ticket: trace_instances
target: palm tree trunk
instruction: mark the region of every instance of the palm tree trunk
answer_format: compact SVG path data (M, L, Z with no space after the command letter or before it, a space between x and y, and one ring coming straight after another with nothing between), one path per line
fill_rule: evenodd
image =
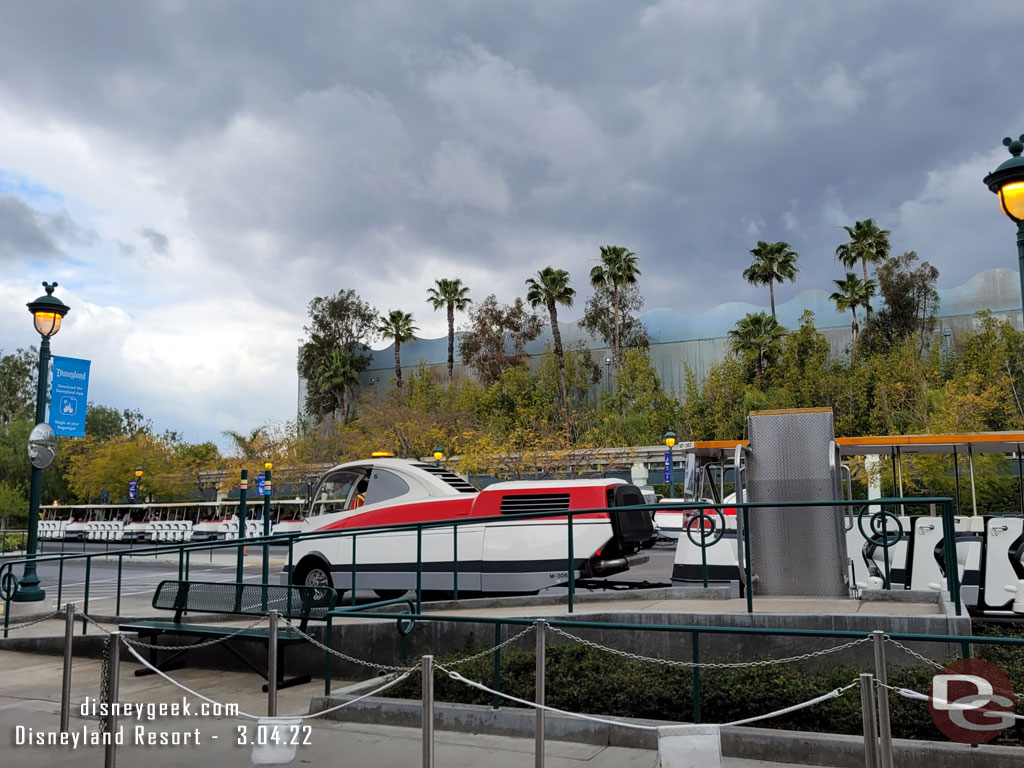
M868 274L866 258L862 256L862 263L863 277L866 283L868 279Z
M449 385L452 381L453 377L454 351L454 306L453 302L447 302L447 309L448 331L448 373Z
M774 294L774 285L773 281L769 281L770 297L771 314L773 319L776 319L775 299Z
M853 316L853 321L851 325L851 333L852 337L851 346L851 359L855 351L859 329L856 316L855 309L851 307L851 311Z
M400 342L396 337L394 345L395 365L395 371L398 389L402 387L402 372L400 360Z
M554 350L558 361L559 371L559 381L561 393L562 404L565 411L567 431L572 435L572 429L567 387L567 375L564 352L558 325L557 308L553 300L548 302L548 307L554 344Z
M620 320L619 293L617 287L613 285L613 292L612 296L613 300L614 327L613 332L613 355L617 369L621 364L620 329Z

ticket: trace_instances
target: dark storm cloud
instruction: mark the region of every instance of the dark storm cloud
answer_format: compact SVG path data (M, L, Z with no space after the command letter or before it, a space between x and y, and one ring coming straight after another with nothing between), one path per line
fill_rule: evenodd
M0 259L11 261L21 258L52 258L61 255L63 245L84 246L93 244L97 239L96 233L78 225L65 210L49 214L35 209L18 196L9 194L0 196Z
M700 308L733 299L765 300L739 277L755 240L786 239L802 254L801 281L780 290L781 298L839 276L832 256L845 224L871 215L894 232L894 251L914 249L941 269L947 286L991 266L1012 266L1011 237L975 171L981 154L997 147L1003 134L1024 129L1024 112L1007 89L1006 74L1019 68L1021 15L1016 4L850 3L669 0L651 4L579 1L500 4L465 3L115 3L61 6L59 22L50 4L12 4L0 24L0 96L41 116L52 116L141 145L166 162L164 183L180 193L190 222L211 258L246 268L277 269L263 290L299 307L314 293L352 286L364 292L416 276L428 255L441 258L452 274L485 264L517 291L526 275L549 262L570 269L580 287L600 244L624 243L640 255L648 304ZM424 274L415 301L435 275Z

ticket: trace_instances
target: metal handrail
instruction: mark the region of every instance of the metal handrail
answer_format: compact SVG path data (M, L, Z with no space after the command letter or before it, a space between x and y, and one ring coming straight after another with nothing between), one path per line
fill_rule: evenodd
M420 609L422 602L422 537L425 530L451 528L454 535L460 526L479 525L502 520L521 521L564 518L568 525L567 545L568 611L574 612L575 583L574 518L617 511L721 510L739 508L742 515L744 552L750 553L749 516L751 509L788 507L792 508L832 506L849 507L867 504L942 504L947 585L954 600L957 616L962 615L955 548L952 498L945 497L925 497L920 498L890 498L867 501L858 500L754 502L747 501L719 504L700 502L685 502L553 512L542 512L387 525L292 533L212 542L182 542L152 547L95 552L62 553L10 559L0 564L0 587L4 588L3 598L5 603L4 634L6 638L10 614L10 603L17 591L16 566L34 560L36 564L54 562L59 563L58 588L58 604L62 595L64 562L85 559L86 565L83 611L88 611L90 574L93 559L97 557L116 557L118 562L115 612L120 613L123 558L175 553L179 556L179 579L187 579L192 553L221 549L235 549L241 557L243 547L254 546L286 545L288 549L288 573L294 572L294 543L326 539L351 537L353 550L353 605L355 600L355 574L358 570L355 541L361 536L400 532L416 532L417 539L416 608ZM749 556L743 558L748 613L753 613L752 566ZM457 596L459 567L456 548L453 559L453 591Z

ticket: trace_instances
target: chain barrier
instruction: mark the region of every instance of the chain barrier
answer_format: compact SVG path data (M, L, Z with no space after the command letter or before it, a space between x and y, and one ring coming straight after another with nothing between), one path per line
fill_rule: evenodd
M626 658L680 668L715 669L740 668L755 668L799 662L840 652L871 641L870 636L833 647L782 659L768 659L746 662L691 662L650 657L604 646L579 637L549 624L548 630L581 644Z
M169 651L194 650L212 646L232 639L236 637L266 621L267 616L261 616L248 625L240 628L230 634L207 641L183 645L165 645L124 638L125 643L142 648ZM95 620L86 614L76 611L76 616L82 618L108 636L113 633Z
M531 632L535 630L536 624L528 626L520 632L515 635L510 637L501 643L493 647L462 659L447 662L447 667L455 667L464 665L475 660L492 654L502 649L518 640Z
M54 611L54 612L20 624L7 626L6 631L12 631L25 628L31 626L44 622L63 615L64 611Z
M513 696L493 689L483 684L465 677L456 671L437 663L436 668L446 673L451 679L469 686L516 703L529 707L574 718L640 730L657 731L666 726L651 726L568 711ZM859 680L843 687L835 689L812 699L783 709L733 722L720 724L720 727L736 726L780 716L809 707L840 696L849 690L859 685Z
M109 673L111 652L114 636L108 632L104 643L102 655L100 674L100 688L98 701L102 703L109 703ZM107 731L107 718L104 714L99 717L99 729L102 734Z
M348 655L334 649L317 640L301 630L285 618L281 617L281 622L295 632L301 637L320 649L337 657L355 664L388 672L408 672L416 669L418 665L402 667L381 664L360 659Z
M886 634L885 640L906 653L921 661L935 669L939 670L944 669L946 665L935 661L926 657L887 635ZM1024 701L1024 692L1015 693L1014 698L1017 700Z

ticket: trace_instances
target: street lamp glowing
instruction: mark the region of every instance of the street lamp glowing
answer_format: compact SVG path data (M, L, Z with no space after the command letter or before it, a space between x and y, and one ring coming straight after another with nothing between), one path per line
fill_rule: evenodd
M1024 220L1024 181L1014 181L1003 184L998 191L999 200L1003 210L1011 219L1018 223Z
M52 295L54 289L59 285L55 282L50 284L43 281L42 285L47 293L27 305L30 312L33 316L35 329L42 336L47 339L55 335L60 329L63 317L68 313L69 307L65 305L58 299Z
M270 461L264 463L264 468L267 470L272 470L273 466L272 462L268 462Z
M436 464L440 464L444 457L444 451L438 443L435 447L432 454Z
M676 443L676 434L671 429L665 433L664 438L664 443L667 447L672 448Z
M143 469L140 465L135 469L134 473L136 477L137 478L141 478L143 474Z

